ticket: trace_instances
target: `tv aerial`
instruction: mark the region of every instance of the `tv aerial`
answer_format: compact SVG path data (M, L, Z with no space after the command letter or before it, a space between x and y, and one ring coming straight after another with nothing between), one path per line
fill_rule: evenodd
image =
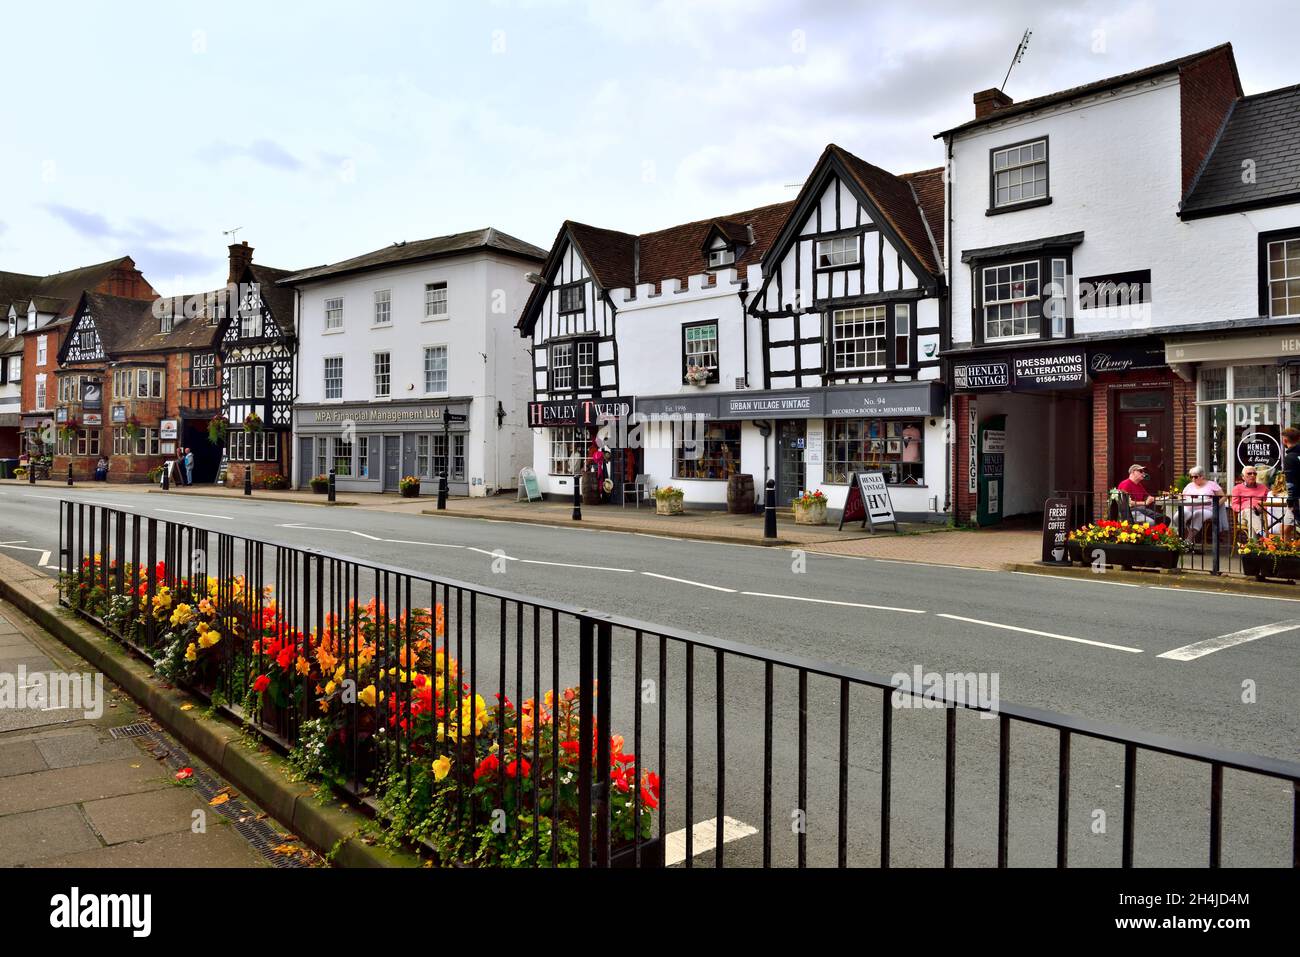
M1021 62L1026 52L1032 34L1032 30L1026 29L1017 47L1004 79L1003 83L999 89L1003 91L1005 87L1014 66Z

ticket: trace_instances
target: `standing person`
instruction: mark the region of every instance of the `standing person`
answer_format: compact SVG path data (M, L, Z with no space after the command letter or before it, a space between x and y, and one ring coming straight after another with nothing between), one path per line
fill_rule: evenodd
M1285 477L1287 506L1289 517L1288 527L1294 528L1297 522L1297 516L1300 511L1300 429L1289 427L1281 431L1281 437L1284 447L1282 459L1282 470Z
M194 458L192 448L186 447L184 450L184 455L183 459L185 475L185 483L188 487L193 485L193 472Z
M1144 481L1148 473L1145 467L1139 464L1134 464L1129 467L1128 478L1120 482L1118 486L1119 491L1128 495L1134 520L1154 524L1168 524L1168 519L1155 508L1156 498L1145 488Z

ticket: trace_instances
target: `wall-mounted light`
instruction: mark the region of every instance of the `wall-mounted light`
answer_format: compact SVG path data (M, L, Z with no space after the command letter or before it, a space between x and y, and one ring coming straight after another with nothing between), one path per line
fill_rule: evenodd
M496 413L498 429L502 428L504 420L507 414L501 401L498 399Z

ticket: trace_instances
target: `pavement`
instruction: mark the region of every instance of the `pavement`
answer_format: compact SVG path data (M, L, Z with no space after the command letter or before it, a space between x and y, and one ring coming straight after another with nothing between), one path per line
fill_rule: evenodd
M185 751L113 683L105 681L99 717L87 716L86 710L45 708L41 702L25 701L30 706L0 708L0 867L266 867L270 862L193 785L193 776L179 782L174 775ZM30 687L35 673L93 674L94 669L8 604L0 600L0 682L16 682L21 673ZM240 798L201 764L184 763L224 792L218 807ZM260 821L260 811L241 802L247 818ZM129 728L131 737L114 736Z
M423 575L633 617L670 634L690 632L885 675L914 671L998 675L1000 700L1291 762L1300 757L1300 594L1214 594L1165 576L1093 575L1069 577L1003 566L1009 556L1037 555L1036 531L952 531L770 548L743 543L681 540L652 531L595 529L583 522L560 526L444 515L382 507L326 509L259 496L228 501L124 492L118 487L32 490L0 484L0 550L44 574L54 574L58 499L99 502L148 516L414 570ZM712 654L696 654L694 825L711 822L722 780L729 827L728 863L753 862L761 846L752 829L762 823L763 672L741 662L726 671L726 770L718 765ZM838 752L837 687L814 677L809 692L808 800L797 808L797 687L777 672L773 756L776 814L807 813L812 863L834 863ZM944 742L942 715L921 711L894 718L895 865L941 863ZM1208 770L1150 755L1140 760L1139 864L1203 865ZM1054 836L1055 734L1032 729L1017 730L1011 760L1014 798L1012 864L1051 865ZM962 715L958 761L958 864L988 864L995 849L997 723ZM1230 773L1226 863L1283 864L1287 851L1272 836L1289 826L1292 794L1278 783ZM1090 830L1089 815L1100 810L1118 823L1123 749L1076 747L1072 862L1117 864L1120 828ZM855 695L847 712L850 725L851 863L871 863L881 770L879 698ZM686 827L680 748L686 736L682 654L669 651L667 733L670 830ZM633 720L631 635L617 632L612 721L627 734ZM499 627L487 600L478 605L479 679L494 684ZM654 723L647 720L642 752L655 755ZM565 645L561 683L577 678ZM788 862L789 840L783 835L774 850L780 863ZM646 674L656 674L656 654L646 654Z

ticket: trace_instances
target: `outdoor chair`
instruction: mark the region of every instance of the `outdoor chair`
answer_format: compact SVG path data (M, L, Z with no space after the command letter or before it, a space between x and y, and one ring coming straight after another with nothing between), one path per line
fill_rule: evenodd
M636 475L633 483L624 483L622 487L622 507L625 507L630 494L638 510L642 501L649 497L649 475L643 473Z

